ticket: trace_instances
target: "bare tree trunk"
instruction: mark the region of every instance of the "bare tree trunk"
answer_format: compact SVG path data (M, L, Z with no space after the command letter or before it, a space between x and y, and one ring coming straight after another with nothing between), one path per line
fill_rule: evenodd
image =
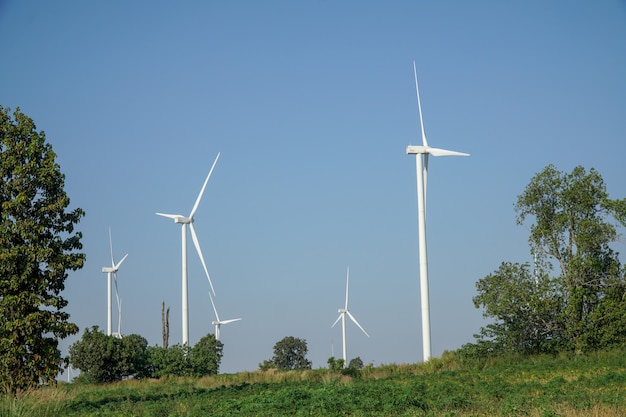
M162 332L163 344L163 348L166 349L168 348L169 334L169 306L166 311L165 308L165 304L163 300L162 305Z

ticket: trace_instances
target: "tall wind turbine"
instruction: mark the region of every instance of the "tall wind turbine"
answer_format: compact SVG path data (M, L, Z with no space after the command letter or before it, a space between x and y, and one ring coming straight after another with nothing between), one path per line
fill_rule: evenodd
M343 355L344 367L347 367L347 353L346 330L346 322L345 318L346 314L359 328L368 338L369 336L367 333L354 317L348 310L348 299L349 277L349 266L347 270L346 287L346 293L345 304L344 308L338 309L339 315L338 317L331 327L334 327L341 319L342 323L343 351Z
M121 311L119 296L117 289L117 272L119 268L128 255L127 253L116 265L114 260L113 253L111 231L109 228L110 245L111 257L111 266L102 268L102 273L107 273L108 289L107 304L108 308L107 319L107 335L112 335L112 275L115 280L116 291L116 295L118 303L118 311ZM118 334L119 332L119 321L118 323Z
M223 324L227 324L238 321L243 320L240 318L225 320L220 320L214 301L212 296L210 292L209 293L209 294L211 302L216 318L216 320L211 322L214 326L215 324L215 336L216 340L219 340L220 336L220 326Z
M192 209L188 217L176 214L172 214L156 213L157 215L173 219L174 222L182 225L182 341L183 345L188 345L189 341L188 334L189 329L188 322L188 279L187 256L187 224L191 231L192 239L214 295L215 293L203 256L193 224L195 214L197 210L205 189L220 155L219 152L211 168Z
M428 280L427 250L426 243L426 194L427 182L428 160L429 155L438 156L469 156L469 154L460 152L429 147L424 128L415 62L413 62L416 91L421 130L422 146L407 146L406 154L416 154L416 167L418 207L419 251L420 283L422 318L423 349L424 361L428 361L431 356L429 299Z

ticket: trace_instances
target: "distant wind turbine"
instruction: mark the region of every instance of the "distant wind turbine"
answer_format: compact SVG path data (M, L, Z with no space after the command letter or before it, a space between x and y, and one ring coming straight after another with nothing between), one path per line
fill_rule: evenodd
M426 244L426 194L427 182L428 160L429 155L438 156L468 156L470 154L430 147L426 138L423 121L416 69L415 62L413 62L415 82L420 122L422 142L422 146L407 146L406 154L416 154L416 160L418 209L420 284L421 299L422 319L423 349L424 361L428 361L431 357L429 298L428 281L427 249Z
M349 318L353 321L366 336L369 337L367 333L354 317L348 310L348 299L349 277L349 266L347 270L346 287L346 291L345 304L344 308L338 309L339 315L338 317L331 327L334 327L341 319L342 325L343 349L343 355L344 367L347 367L347 353L346 330L346 324L345 315L347 314Z
M223 324L227 324L238 321L243 320L240 318L225 320L220 320L214 301L212 296L210 292L209 293L209 294L211 302L216 318L216 320L211 322L214 326L215 324L215 336L216 340L220 340L220 326Z
M175 223L182 224L182 341L183 345L188 345L189 341L188 333L189 329L188 320L188 278L187 255L187 224L191 231L192 239L214 295L215 293L203 256L193 224L195 214L197 210L205 189L221 153L218 153L191 211L188 217L176 214L172 214L156 213L157 215L173 219Z
M119 321L121 319L121 306L118 292L117 287L117 272L119 268L128 255L127 253L116 265L114 260L113 253L111 231L109 228L110 247L111 255L111 267L103 267L102 270L103 273L107 273L108 279L108 287L107 304L108 308L107 319L107 335L112 335L112 275L115 279L116 295L118 303L119 320L118 319L118 338L120 326Z

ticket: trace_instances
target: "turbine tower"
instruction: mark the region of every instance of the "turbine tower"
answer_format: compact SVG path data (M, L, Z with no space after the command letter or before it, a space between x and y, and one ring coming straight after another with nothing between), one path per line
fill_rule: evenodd
M368 338L369 336L367 333L354 317L348 310L348 296L349 274L349 266L347 269L346 288L345 307L338 309L339 315L338 317L331 327L334 327L341 319L342 323L343 351L343 355L344 367L347 367L347 353L346 330L346 322L345 318L346 314L359 328Z
M219 152L211 168L192 209L188 217L176 214L172 214L156 213L157 215L173 219L174 222L182 225L182 341L183 345L188 345L189 341L188 333L189 329L188 320L188 278L187 255L187 225L191 232L193 242L214 295L215 293L203 256L193 224L195 214L197 210L205 189L220 155Z
M420 122L422 142L422 146L408 146L406 150L407 154L416 154L416 166L418 209L419 258L420 283L422 318L423 351L424 361L428 361L431 357L431 344L428 279L428 272L426 238L426 194L427 182L428 160L429 155L438 156L469 156L469 154L465 153L429 147L424 128L415 62L413 62L415 82Z
M214 301L212 296L210 292L209 293L209 294L211 302L216 318L216 320L211 322L214 326L215 324L215 336L216 340L220 340L220 326L223 324L227 324L238 321L243 320L240 318L225 320L220 320Z
M116 295L118 303L118 311L120 315L120 321L121 319L121 309L118 291L117 290L117 272L119 268L128 255L127 253L116 265L115 261L114 261L112 245L111 230L109 229L110 244L111 258L111 267L102 267L102 272L107 274L108 287L107 304L107 335L112 335L112 275L115 279ZM119 321L118 323L118 337L119 335Z

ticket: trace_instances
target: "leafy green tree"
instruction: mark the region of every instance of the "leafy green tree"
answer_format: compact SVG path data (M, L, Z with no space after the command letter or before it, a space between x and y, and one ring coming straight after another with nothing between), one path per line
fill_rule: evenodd
M46 383L53 383L64 362L58 348L58 341L78 332L77 326L69 321L69 314L63 311L68 302L61 296L69 271L79 270L85 262L85 255L76 251L82 250L81 233L73 230L84 214L81 209L68 210L71 201L64 190L64 179L51 146L46 140L44 132L38 132L33 121L17 108L10 116L10 109L0 106L0 381L1 389L14 395L20 391Z
M357 371L362 369L364 366L364 364L361 358L357 356L356 358L351 359L348 365L349 370L350 369L357 370Z
M266 361L264 364L267 365L271 364L279 370L311 369L312 365L310 361L305 358L308 350L306 340L298 338L292 336L288 336L277 342L274 347L274 355L271 361ZM263 365L262 363L261 368L263 370Z
M193 376L198 377L217 374L219 372L219 368L223 354L223 344L212 334L208 334L199 340L192 348L188 348L184 345L177 344L166 348L155 346L147 348L145 373L142 376L157 378L168 376Z
M503 262L498 270L477 282L476 286L479 294L472 299L476 308L483 307L485 317L494 318L495 322L481 329L481 337L493 342L483 346L492 351L503 351L527 354L551 351L557 341L561 340L563 325L560 320L561 298L557 283L546 275L538 272L532 275L528 264L509 263Z
M167 376L187 376L191 374L190 364L188 360L188 350L185 345L176 344L167 348L156 346L147 347L147 364L145 376L153 378L159 378Z
M581 166L575 167L571 173L563 173L550 165L532 179L530 183L519 197L516 205L517 223L522 224L529 218L535 219L530 228L530 241L533 252L540 259L554 260L560 268L560 278L564 301L563 316L567 338L577 350L603 347L596 342L605 338L602 333L607 332L622 339L626 334L616 334L614 326L623 326L619 323L599 327L601 317L595 312L603 308L606 298L608 288L623 288L623 274L617 253L608 246L619 237L617 227L626 225L626 199L614 200L609 198L603 178L594 168L588 172ZM593 337L589 337L590 332L595 333ZM618 290L617 298L621 297Z
M562 173L550 165L534 177L518 199L515 207L518 225L531 220L529 241L538 269L531 275L528 265L503 263L497 271L477 282L478 295L473 299L476 307L484 307L484 316L495 318L495 322L480 331L478 348L491 350L502 350L526 353L560 350L566 348L581 351L606 347L626 340L626 279L617 254L609 245L618 238L618 227L626 225L626 199L614 200L609 198L602 177L593 168L589 172L579 166L570 173ZM551 279L548 274L556 264L558 275Z
M89 383L106 383L121 380L130 376L143 375L147 366L147 357L146 353L147 343L146 339L136 334L125 336L121 339L113 336L106 335L95 326L90 329L86 329L81 339L70 346L70 361L74 368L80 369L81 373L78 380Z
M200 339L192 348L190 352L190 359L193 375L198 377L217 374L219 372L219 368L223 354L223 343L216 339L214 334L208 334Z
M344 367L344 360L342 359L337 359L333 356L331 356L327 361L330 370L334 372L340 372Z

